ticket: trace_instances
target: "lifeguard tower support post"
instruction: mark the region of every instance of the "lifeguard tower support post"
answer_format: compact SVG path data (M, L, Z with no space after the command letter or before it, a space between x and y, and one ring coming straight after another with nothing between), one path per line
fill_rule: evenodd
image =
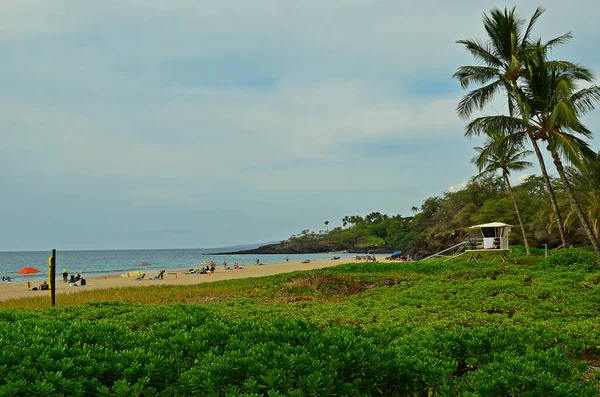
M467 240L467 245L465 252L470 255L467 261L476 262L483 258L482 254L498 254L503 263L506 263L510 261L507 255L510 251L508 237L513 226L499 222L490 223L472 226L468 229L480 229L482 237L480 238L471 238Z

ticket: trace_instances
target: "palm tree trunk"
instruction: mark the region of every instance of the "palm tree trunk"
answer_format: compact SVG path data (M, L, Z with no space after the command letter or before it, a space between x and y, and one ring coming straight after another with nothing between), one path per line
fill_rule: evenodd
M552 150L549 146L547 149L550 151L555 165L558 172L561 180L565 188L572 207L576 212L587 235L598 256L600 256L600 247L596 238L591 229L588 221L580 207L578 202L575 197L571 186L565 174L561 159L556 152Z
M514 205L515 210L521 230L527 256L531 256L531 253L524 226L521 216L519 208L507 174L503 171L503 176L507 186Z
M567 243L565 235L564 224L549 177L546 169L544 160L541 152L533 134L528 127L527 130L527 134L531 142L537 157L542 174L545 182L547 194L548 194L555 217L559 234L562 244L566 247ZM527 119L526 114L519 91L516 80L512 84L513 91L512 94L516 98L523 122L526 126L530 126Z
M527 133L531 141L539 163L543 178L544 178L547 193L551 202L552 207L555 217L560 237L562 243L566 248L567 243L565 235L564 224L562 217L560 213L554 192L547 172L542 154L532 133L529 130Z

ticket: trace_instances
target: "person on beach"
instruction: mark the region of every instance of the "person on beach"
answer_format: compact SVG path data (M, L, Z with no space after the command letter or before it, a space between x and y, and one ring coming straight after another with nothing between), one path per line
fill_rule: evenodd
M69 281L68 280L68 270L65 268L64 267L62 272L63 280L65 282Z
M256 258L256 265L259 265L260 263L260 262L259 258Z
M286 262L289 262L289 259L286 255Z

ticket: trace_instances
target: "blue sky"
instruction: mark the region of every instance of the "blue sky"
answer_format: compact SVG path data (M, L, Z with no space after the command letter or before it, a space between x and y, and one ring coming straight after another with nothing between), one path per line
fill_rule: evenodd
M4 0L0 9L0 170L0 220L0 250L170 248L209 247L281 240L304 229L321 230L328 219L332 228L341 224L342 216L378 212L408 215L427 198L467 181L475 172L469 161L479 141L463 139L464 122L455 115L454 109L463 92L451 76L458 66L474 62L455 40L484 36L480 16L492 8L517 5L521 15L529 16L536 6L529 2L457 1L444 3L428 0L414 2L350 0L286 2L275 0L205 2L193 0L74 1ZM573 1L569 7L555 0L544 2L547 12L538 23L536 34L548 39L572 29L576 39L554 55L584 63L600 74L600 56L595 48L600 36L594 20L600 8L593 0ZM585 118L594 132L600 124L599 110ZM503 109L500 98L494 108Z

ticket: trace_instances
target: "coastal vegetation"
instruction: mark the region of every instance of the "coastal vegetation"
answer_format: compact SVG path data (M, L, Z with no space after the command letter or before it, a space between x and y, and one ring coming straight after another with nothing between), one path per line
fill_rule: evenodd
M551 202L547 197L544 178L536 175L526 176L520 183L508 184L502 170L502 174L487 172L472 178L460 189L446 191L437 196L427 198L410 216L390 215L374 212L365 216L347 216L342 219L343 226L320 232L305 230L279 243L244 252L289 253L323 252L347 250L351 252L391 252L398 249L417 258L421 258L462 241L472 232L467 229L472 225L494 221L502 221L516 226L510 236L512 244L525 245L526 240L531 247L542 248L546 243L551 249L562 244ZM587 168L568 167L566 171L575 194L579 199L579 204L589 220L594 236L600 236L600 167L597 159L590 160ZM565 214L564 231L567 243L576 247L590 245L589 240L574 210L570 209L570 202L563 186L557 178L548 176L560 210ZM515 210L515 201L518 202L519 214Z
M58 308L23 309L24 306L48 306L48 299L27 299L2 302L0 312L0 395L58 394L71 395L227 395L268 396L351 395L394 395L403 396L466 395L490 396L505 395L593 396L597 394L600 351L599 306L600 264L593 251L582 249L558 250L546 259L535 248L530 258L517 246L510 258L518 263L443 261L392 263L353 263L324 269L257 278L216 282L191 286L165 286L91 291L57 296Z

